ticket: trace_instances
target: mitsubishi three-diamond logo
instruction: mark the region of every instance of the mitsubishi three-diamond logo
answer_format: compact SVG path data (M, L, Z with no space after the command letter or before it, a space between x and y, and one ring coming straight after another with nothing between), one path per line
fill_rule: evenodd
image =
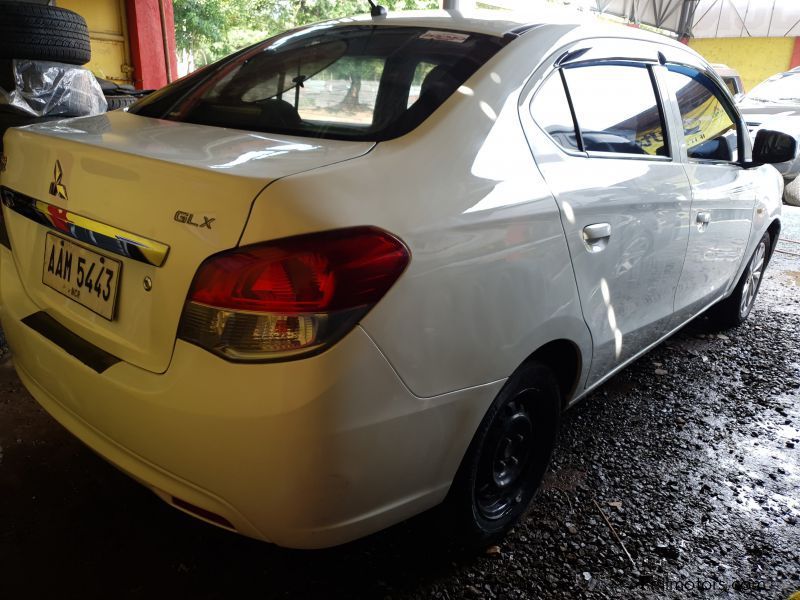
M59 161L56 160L53 173L53 180L50 184L49 193L52 195L65 200L68 200L66 186L62 184L63 170Z

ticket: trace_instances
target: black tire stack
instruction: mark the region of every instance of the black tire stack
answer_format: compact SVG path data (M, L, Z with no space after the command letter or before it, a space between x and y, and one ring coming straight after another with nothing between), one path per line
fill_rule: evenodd
M75 12L59 7L24 2L0 0L0 88L11 91L15 86L12 68L12 59L24 59L49 61L81 66L89 62L91 58L90 37L85 19ZM0 105L0 151L2 151L2 137L7 128L45 121L61 117L35 117L5 110ZM126 93L128 91L112 84L113 90L104 90L109 110L125 107L138 100L137 96Z
M78 65L86 64L91 58L90 42L88 28L84 18L76 13L65 9L44 5L21 2L0 1L0 87L8 91L14 89L15 85L12 67L12 59L43 60ZM8 127L21 126L51 120L58 117L35 117L15 111L2 110L0 105L0 153L3 147L2 138Z
M22 2L4 2L0 3L0 59L26 59L52 61L76 65L83 65L89 62L91 54L89 33L85 19L77 13L58 7Z

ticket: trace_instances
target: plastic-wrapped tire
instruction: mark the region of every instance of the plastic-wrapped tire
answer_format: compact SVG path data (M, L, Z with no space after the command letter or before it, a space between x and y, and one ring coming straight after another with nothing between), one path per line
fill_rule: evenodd
M107 95L105 98L108 105L107 110L110 111L115 110L129 106L138 100L138 97L130 95Z
M85 19L78 14L69 10L52 6L24 2L2 1L0 5L0 58L12 58L50 61L81 65L88 63L91 57L89 33Z
M800 178L799 176L785 186L783 199L788 205L795 206L800 206Z

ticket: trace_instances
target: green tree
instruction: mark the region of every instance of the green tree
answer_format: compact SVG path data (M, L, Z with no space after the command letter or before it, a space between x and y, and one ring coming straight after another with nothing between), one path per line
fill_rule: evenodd
M367 0L173 0L177 48L192 56L196 65L200 66L222 57L240 48L290 28L325 20L345 17L368 12L370 7ZM382 0L381 4L391 11L396 10L434 8L439 6L439 0Z

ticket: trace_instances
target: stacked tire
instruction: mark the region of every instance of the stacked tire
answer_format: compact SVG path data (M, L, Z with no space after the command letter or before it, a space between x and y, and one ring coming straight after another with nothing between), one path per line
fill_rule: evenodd
M14 2L2 1L0 5L0 59L26 59L58 62L76 65L83 65L89 62L91 54L89 33L85 19L78 14L66 9L45 5L22 2Z
M11 91L15 86L12 65L12 59L41 60L83 66L91 60L90 36L86 21L81 15L63 8L26 2L0 0L0 88ZM7 128L50 120L57 117L34 117L0 110L0 152L2 148L2 136ZM139 99L118 89L106 93L109 110L125 107Z

